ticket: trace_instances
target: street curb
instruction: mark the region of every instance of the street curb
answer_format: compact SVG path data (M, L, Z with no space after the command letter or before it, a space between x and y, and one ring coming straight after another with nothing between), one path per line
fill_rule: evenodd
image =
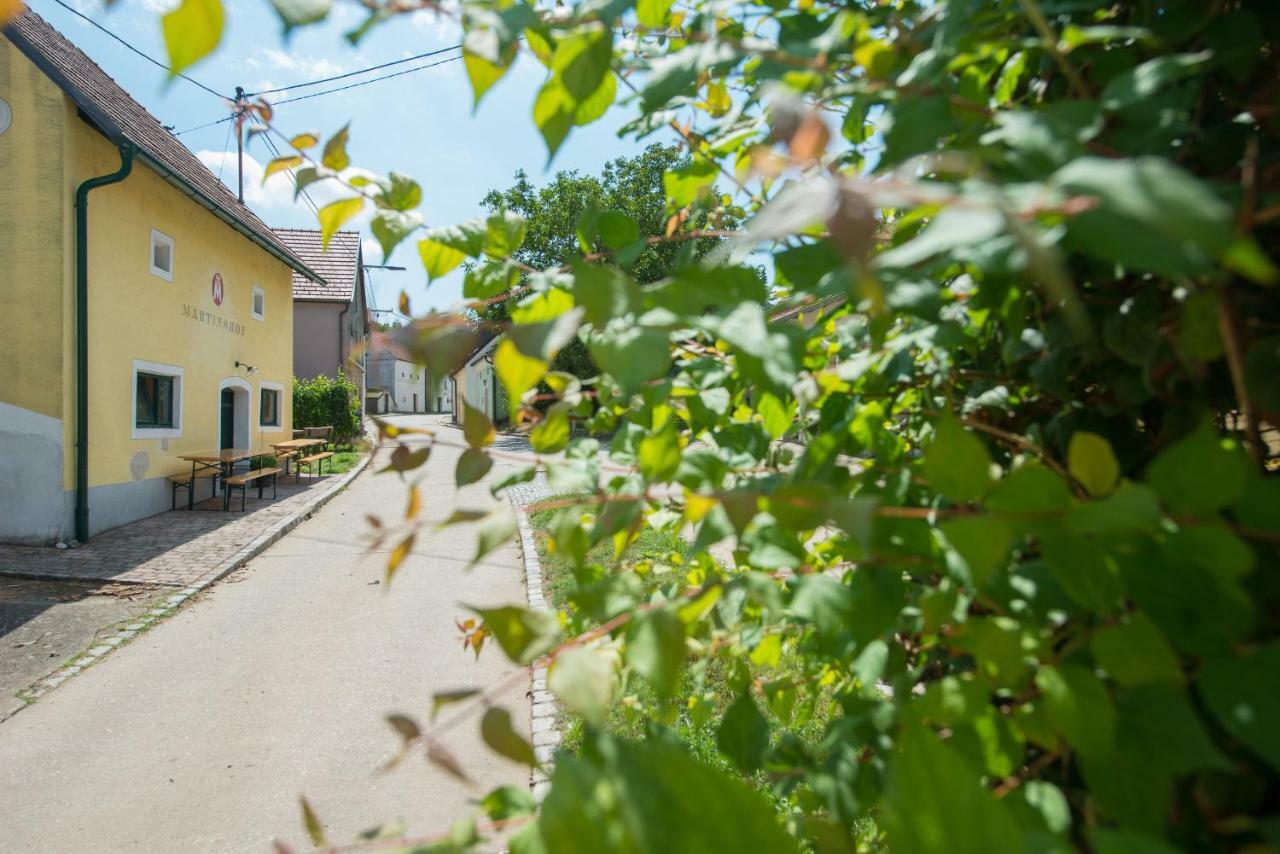
M58 687L69 679L101 660L142 633L175 613L196 595L221 580L278 541L286 534L310 517L342 491L370 465L373 456L371 452L333 483L290 516L278 522L219 565L212 573L195 584L179 590L109 637L97 640L94 646L73 658L69 663L17 693L20 698L27 700L27 705ZM1 720L6 720L22 710L23 706Z
M554 754L564 737L557 724L558 703L547 687L548 670L544 663L537 662L531 667L530 708L530 733L536 758L540 764L531 771L530 786L536 802L541 803L550 788L549 776L552 770ZM533 531L527 514L522 506L516 504L509 496L517 522L528 603L531 609L549 612L553 610L544 595L542 567L539 560Z

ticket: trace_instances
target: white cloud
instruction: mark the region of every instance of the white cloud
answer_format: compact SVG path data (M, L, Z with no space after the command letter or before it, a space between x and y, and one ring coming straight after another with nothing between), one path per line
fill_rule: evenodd
M380 264L384 263L381 247L379 241L371 237L366 237L361 242L363 253L363 259L366 264Z
M458 20L459 3L455 0L444 0L440 4L439 11L424 9L410 14L409 19L411 25L418 29L426 31L440 39L455 42L460 41L462 37L462 30Z
M350 67L326 57L304 56L291 54L277 48L265 48L255 57L250 57L247 63L253 67L264 67L293 73L307 80L332 76L346 72Z

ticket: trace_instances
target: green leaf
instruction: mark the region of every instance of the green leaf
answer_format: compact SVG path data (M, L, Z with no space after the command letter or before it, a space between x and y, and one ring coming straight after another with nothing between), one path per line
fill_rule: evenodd
M760 396L756 406L756 411L761 417L763 425L773 439L777 440L782 438L791 427L795 414L794 409L770 392L764 392Z
M493 258L508 258L518 250L524 242L527 226L526 220L520 215L504 210L495 213L486 220L486 231L482 251Z
M671 365L667 333L634 325L628 325L622 328L612 328L592 335L589 346L590 353L602 370L610 375L624 392L633 393L640 390L643 385L666 374Z
M428 282L432 279L437 279L455 268L468 258L465 254L438 241L429 238L424 241L417 242L417 252L422 258L422 266L426 271Z
M1039 538L1043 555L1053 577L1068 595L1088 611L1100 613L1112 613L1117 609L1124 592L1124 586L1114 559L1102 549L1100 545L1089 538L1060 531L1044 531Z
M1126 481L1112 494L1103 500L1084 503L1074 508L1067 516L1067 530L1077 534L1112 534L1150 531L1156 528L1161 520L1160 506L1155 493L1146 486Z
M924 477L940 492L953 501L961 503L979 499L988 491L992 483L991 469L992 461L983 442L968 431L953 416L945 416L938 421L934 440L926 452L923 468Z
M987 509L1010 520L1034 521L1038 518L1051 518L1067 510L1071 504L1071 493L1062 478L1038 463L1027 463L1016 469L994 487L985 502Z
M678 685L685 658L684 624L670 610L658 609L640 615L633 621L626 641L625 658L627 665L650 682L660 698L672 697Z
M565 91L576 103L590 97L600 86L609 70L612 54L612 30L599 26L593 26L572 32L558 41L552 59L551 70L558 76Z
M421 225L421 218L417 213L388 210L380 210L375 215L370 225L373 235L379 242L385 260L389 259L395 248Z
M487 608L468 606L470 610L482 618L486 627L507 656L517 664L528 665L555 646L561 635L559 623L554 613L514 606Z
M533 112L534 121L543 137L548 149L548 162L553 157L575 123L576 106L570 96L556 77L552 77L543 85L534 103Z
M542 420L530 431L529 438L533 450L538 453L557 453L567 446L570 436L569 407L561 402L549 408Z
M943 851L955 852L1018 851L1027 850L1027 842L1004 802L996 800L982 783L977 772L954 747L944 744L930 731L916 725L905 732L890 766L882 808L882 822L890 849L896 854L932 854Z
M1124 685L1138 685L1152 683L1182 684L1183 676L1178 657L1154 623L1142 611L1135 611L1122 623L1103 629L1094 635L1090 643L1094 657L1110 678Z
M271 4L284 24L286 32L295 27L318 23L327 17L332 7L332 0L271 0Z
M322 247L326 249L333 236L337 233L343 224L363 211L364 197L354 197L333 202L321 208L318 213L318 218L321 226L322 238Z
M1221 438L1208 422L1192 433L1170 445L1157 456L1148 469L1147 480L1172 512L1183 512L1201 515L1213 513L1232 503L1243 494L1250 474L1248 457L1234 440Z
M1270 336L1256 341L1249 349L1245 362L1245 378L1249 396L1254 405L1263 412L1272 413L1280 412L1280 382L1276 382L1280 375L1280 336Z
M532 814L536 809L536 802L527 787L510 785L502 785L488 792L480 802L480 807L491 821L503 821L520 816Z
M637 461L641 474L651 482L665 482L673 477L681 462L682 452L677 431L672 423L668 421L668 426L656 432L649 433L640 440L637 451Z
M670 14L670 9L674 4L674 0L639 0L636 5L637 20L641 26L652 28L659 28L666 25Z
M469 30L465 36L463 51L463 62L472 87L474 98L474 105L478 107L482 97L509 69L515 53L515 44L499 52L497 35L490 30Z
M322 824L305 796L299 798L305 827L312 842L318 848L328 847L329 844L325 835Z
M1224 657L1206 662L1197 681L1197 691L1223 728L1265 760L1275 770L1280 770L1280 731L1275 724L1280 718L1280 643L1274 641L1244 655Z
M463 425L464 438L470 447L477 450L492 444L496 438L496 431L492 421L485 412L472 406L464 400Z
M1069 744L1085 756L1105 756L1111 752L1115 744L1116 718L1113 703L1104 685L1094 674L1080 666L1069 665L1062 667L1042 667L1036 672L1035 683L1041 695L1050 722Z
M717 730L716 743L720 751L737 767L745 773L749 773L763 766L764 756L769 746L769 725L748 691L744 692L729 706Z
M636 744L602 736L592 741L592 750L557 758L551 790L541 808L539 824L546 849L557 854L594 854L605 851L692 854L716 851L779 854L797 851L796 841L783 830L775 810L759 791L691 757L687 748L655 737Z
M349 167L351 161L346 149L349 138L349 125L345 125L338 131L331 136L324 146L322 160L323 166L335 172L341 172Z
M516 762L534 767L538 764L533 748L527 740L514 729L509 712L505 708L493 707L487 710L481 721L481 735L486 744L497 753Z
M517 528L516 520L514 514L506 507L499 505L481 521L478 536L477 551L471 562L473 564L478 562L495 549L503 544L515 535Z
M513 408L518 406L524 393L535 386L547 372L549 362L543 359L524 355L509 337L503 339L494 350L495 371L506 389Z
M213 52L220 42L224 27L224 10L220 0L183 0L180 4L162 17L162 29L167 49L171 80L183 71Z
M603 723L618 683L618 663L616 653L598 648L572 647L560 653L551 665L548 676L548 687L566 706L589 723L597 726Z
M480 265L468 271L463 281L463 296L468 299L486 300L506 293L518 285L521 273L519 267L508 261L492 261Z
M1150 98L1168 84L1197 72L1212 58L1212 51L1198 53L1159 56L1113 77L1103 89L1101 97L1102 104L1107 110L1118 111L1138 104Z
M1072 435L1068 450L1068 469L1073 477L1082 484L1091 495L1104 496L1111 493L1120 477L1120 468L1110 444L1105 438L1087 431L1077 431Z
M1097 206L1068 219L1070 241L1082 251L1139 270L1170 274L1180 274L1207 267L1209 261L1224 252L1234 239L1233 213L1230 207L1199 179L1163 158L1141 157L1125 160L1083 156L1056 172L1052 182L1068 193L1097 198Z
M948 542L956 550L964 565L961 580L978 589L985 587L993 574L1007 563L1012 540L1012 534L1007 524L992 516L964 516L945 521L938 526Z
M478 481L484 477L492 467L493 462L490 456L482 451L468 448L460 455L456 464L455 481L457 487L465 486Z
M690 205L704 192L708 190L719 173L719 169L714 163L701 158L694 158L686 165L666 173L662 180L670 209L677 209Z

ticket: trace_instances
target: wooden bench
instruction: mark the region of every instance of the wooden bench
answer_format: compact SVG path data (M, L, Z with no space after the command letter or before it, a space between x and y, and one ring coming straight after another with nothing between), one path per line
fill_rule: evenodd
M171 509L176 510L176 495L179 488L191 490L193 487L191 472L184 472L179 474L170 475L166 478L171 485L172 501ZM213 478L213 491L210 497L216 496L217 484L217 479L221 474L217 467L198 471L195 476L196 480Z
M283 470L279 468L266 468L248 471L244 474L224 479L224 510L229 510L232 490L238 489L241 491L242 499L241 511L245 511L247 494L247 486L252 483L256 484L258 491L258 498L261 500L266 482L269 478L273 491L272 499L276 499L277 492L277 475Z
M325 443L325 449L327 450L332 439L332 435L334 430L333 426L326 426L324 427L311 427L305 428L305 438L314 439L322 439Z
M307 467L311 476L323 475L323 464L325 460L330 460L330 474L332 474L332 459L336 454L327 451L314 454L295 460L294 464L295 472L295 483L300 480L303 467Z

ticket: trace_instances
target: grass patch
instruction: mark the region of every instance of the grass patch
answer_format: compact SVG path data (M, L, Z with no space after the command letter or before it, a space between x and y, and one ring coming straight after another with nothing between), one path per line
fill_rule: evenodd
M351 470L360 462L364 455L358 451L352 450L347 451L337 451L330 460L332 467L332 473L337 474L344 473Z

